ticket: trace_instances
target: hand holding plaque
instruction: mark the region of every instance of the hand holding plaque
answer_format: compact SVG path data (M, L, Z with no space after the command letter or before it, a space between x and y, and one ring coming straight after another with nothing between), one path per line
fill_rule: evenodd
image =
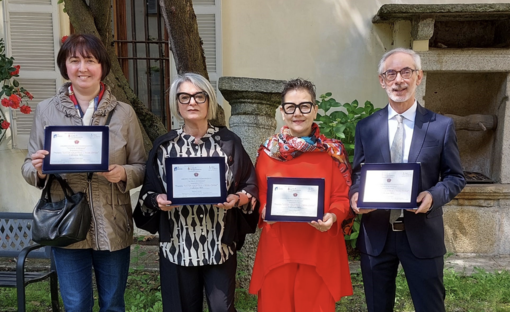
M44 128L45 134L44 149L50 153L43 160L42 172L45 174L50 173L91 172L104 172L108 171L109 161L109 126L49 126Z
M167 191L167 198L174 205L211 204L225 203L227 195L225 177L225 159L222 157L188 157L184 158L178 157L167 157L165 160Z
M418 207L416 200L418 193L418 189L420 178L420 163L388 163L386 164L363 164L360 173L360 190L357 204L358 208L387 209L414 209Z
M307 222L316 221L323 218L324 210L324 179L318 178L294 178L268 177L267 182L268 188L265 221Z

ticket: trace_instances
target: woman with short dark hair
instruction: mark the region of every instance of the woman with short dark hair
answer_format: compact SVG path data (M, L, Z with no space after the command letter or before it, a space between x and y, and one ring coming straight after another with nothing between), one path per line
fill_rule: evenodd
M66 173L61 175L75 192L86 190L92 214L92 223L86 239L63 248L52 248L60 285L60 290L66 311L92 311L94 304L92 274L93 267L98 293L100 311L125 311L124 297L130 261L130 246L133 241L133 228L131 203L129 190L142 184L146 158L141 131L135 112L130 105L117 101L108 86L101 82L110 72L110 61L105 47L96 36L85 34L69 36L60 49L57 60L62 76L70 81L62 86L57 95L38 104L28 146L28 153L22 168L22 174L29 184L42 188L47 181L47 175L42 172L43 159L50 153L44 149L44 126L77 126L104 125L111 114L109 126L109 172L94 173L89 181L86 173ZM60 188L52 187L52 201L58 201L65 197Z
M278 134L271 136L260 146L255 169L258 181L261 216L259 223L262 231L259 242L249 292L258 295L258 312L279 311L335 311L335 302L343 296L353 295L342 225L342 221L351 216L348 193L351 182L351 168L343 145L340 141L328 138L320 134L319 126L314 122L318 109L315 98L315 87L309 80L295 79L285 83L280 110L285 125ZM317 178L324 179L324 215L321 219L308 222L265 222L268 182L268 177L301 178Z

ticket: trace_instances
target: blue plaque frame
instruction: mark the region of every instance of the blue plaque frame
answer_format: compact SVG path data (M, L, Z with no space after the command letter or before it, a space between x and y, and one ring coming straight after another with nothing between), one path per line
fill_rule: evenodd
M357 204L358 208L367 209L416 209L418 206L416 199L417 199L421 178L421 167L420 163L372 163L370 164L362 164L360 172L360 184L358 200ZM403 202L367 202L363 201L365 192L369 191L365 187L367 172L373 170L384 170L388 171L409 170L413 170L412 185L412 190L410 195L409 202L401 203ZM391 180L387 182L391 184Z
M266 208L265 221L292 222L307 222L316 221L323 218L324 213L325 179L323 178L297 178L275 177L267 177L267 195ZM272 213L272 206L273 188L275 184L290 185L296 185L303 186L308 185L319 186L318 195L317 212L316 216L307 216L305 217L276 215Z
M109 126L46 126L44 129L44 149L50 153L43 160L42 172L45 174L60 173L70 173L93 172L107 172L109 165ZM58 132L97 132L102 134L101 159L101 164L51 164L51 151L52 139Z
M181 205L216 204L225 202L227 197L225 174L226 170L225 157L216 156L212 157L165 157L165 167L167 187L167 199L172 202L172 205ZM217 197L202 197L198 193L197 197L175 198L173 188L174 179L172 170L168 170L173 164L182 165L205 164L219 164L220 193L221 195Z

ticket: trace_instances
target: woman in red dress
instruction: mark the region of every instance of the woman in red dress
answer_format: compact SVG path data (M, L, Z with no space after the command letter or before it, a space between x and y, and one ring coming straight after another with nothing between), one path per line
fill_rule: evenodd
M315 86L310 82L299 78L287 82L282 93L282 104L280 109L285 125L278 134L273 135L259 148L256 169L259 192L261 215L259 226L262 230L255 261L250 288L250 293L258 295L258 312L279 311L335 311L335 303L342 297L352 295L352 289L346 249L342 228L342 221L351 216L348 197L351 169L343 145L340 141L324 137L315 121L318 109L315 99ZM325 178L324 215L322 219L308 223L302 222L264 222L267 191L267 177L314 178Z

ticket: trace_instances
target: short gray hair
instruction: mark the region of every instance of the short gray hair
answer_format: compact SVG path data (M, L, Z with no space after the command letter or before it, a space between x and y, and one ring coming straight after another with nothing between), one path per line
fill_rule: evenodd
M208 103L208 107L207 120L211 120L215 118L218 106L216 94L214 89L210 82L204 77L198 74L194 73L185 73L178 76L172 84L170 88L170 104L169 104L172 115L180 120L183 120L182 116L179 114L177 94L180 86L183 82L190 82L198 88L207 93Z
M396 48L394 49L389 51L384 54L381 59L378 66L378 74L381 75L384 71L384 63L388 57L389 58L392 55L398 53L404 53L409 55L413 58L416 68L414 69L419 70L421 70L421 59L419 55L413 50L412 49L400 48Z

